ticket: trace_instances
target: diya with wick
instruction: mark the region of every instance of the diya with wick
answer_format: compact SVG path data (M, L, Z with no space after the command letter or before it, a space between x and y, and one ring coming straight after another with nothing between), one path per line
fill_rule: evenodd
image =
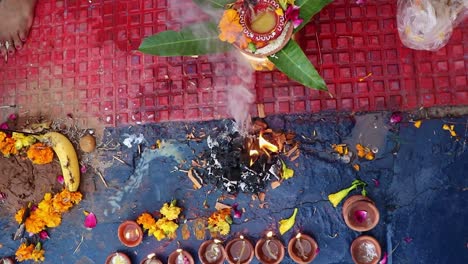
M198 254L200 261L204 264L220 264L224 263L226 256L225 250L223 246L221 241L217 239L212 239L214 240L208 240L202 243L199 249Z
M300 264L306 264L312 262L316 258L318 251L318 247L317 242L313 238L309 236L304 234L299 233L289 241L288 246L288 253L294 262Z
M162 264L162 262L158 259L156 258L156 254L154 253L150 254L149 254L146 259L143 260L139 263L142 264Z
M105 262L105 264L130 264L132 263L130 259L126 254L120 252L116 252L108 256Z
M128 247L135 247L139 245L142 241L143 237L143 232L141 227L134 221L126 220L128 221L123 222L118 228L118 237L122 244Z
M355 264L377 264L381 257L381 248L379 242L374 238L370 236L363 235L355 239L352 243L350 249L353 260Z
M0 259L0 264L13 264L15 263L13 259L9 257L4 258Z
M272 231L269 231L266 236L266 238L261 238L256 244L255 249L255 253L256 257L261 263L268 264L278 264L282 261L284 257L285 251L284 247L281 241L274 237Z
M227 261L231 264L247 264L251 262L254 256L254 248L251 242L245 238L242 235L228 242L226 246L226 257Z
M194 260L190 253L180 248L170 254L168 260L168 264L194 264Z

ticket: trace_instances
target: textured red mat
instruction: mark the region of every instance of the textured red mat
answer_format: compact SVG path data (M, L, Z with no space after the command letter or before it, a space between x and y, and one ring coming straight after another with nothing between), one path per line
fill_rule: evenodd
M174 28L206 18L191 1L149 0L109 1L71 1L40 0L34 25L26 47L8 61L8 65L0 61L0 105L17 104L19 112L40 113L61 117L70 112L84 125L97 122L109 126L173 120L204 120L227 117L227 103L235 100L230 92L233 85L241 83L253 93L255 102L264 106L265 114L312 112L325 110L348 111L407 110L422 107L468 104L467 68L468 64L468 24L461 24L446 47L435 53L409 50L401 45L396 28L396 6L395 1L368 1L363 5L356 5L355 1L337 0L318 15L300 34L300 43L329 86L330 93L313 91L296 84L277 71L253 74L226 55L191 57L160 58L142 55L134 51L144 37L168 28ZM250 75L254 78L252 82L246 81ZM257 114L255 106L250 112ZM3 116L8 111L0 110ZM364 81L359 80L370 74Z

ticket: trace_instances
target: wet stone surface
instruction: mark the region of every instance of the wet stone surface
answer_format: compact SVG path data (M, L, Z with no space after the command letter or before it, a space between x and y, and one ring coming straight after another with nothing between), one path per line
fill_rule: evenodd
M321 250L313 263L352 263L349 246L360 233L347 228L341 215L342 203L335 209L327 199L328 195L349 186L354 179L358 178L368 183L368 195L377 205L381 218L379 224L373 230L363 233L373 236L380 242L383 252L391 253L387 263L468 263L466 212L468 197L468 179L465 175L468 170L468 153L465 143L467 117L442 120L425 120L419 130L407 121L395 126L388 123L390 112L352 117L333 115L274 116L266 119L269 126L275 130L294 131L300 144L301 156L287 165L295 171L295 175L275 189L266 184L264 202L253 200L251 194L241 192L234 198L221 201L229 206L237 202L245 211L240 219L234 219L230 235L224 239L229 240L241 233L255 243L269 230L274 230L285 246L298 231L314 236ZM134 248L125 248L117 239L117 226L125 220L134 220L143 212L154 212L171 199L177 199L192 232L195 219L208 216L213 212L216 201L223 193L213 184L206 184L196 191L186 172L191 166L191 160L210 152L207 142L207 136L230 130L233 126L229 120L196 123L170 123L110 129L105 131L106 139L122 143L118 149L105 151L100 156L101 162L109 165L104 173L109 189L94 175L95 191L84 193L84 200L64 216L62 226L49 230L50 239L43 243L46 253L46 263L102 263L111 252L121 251L129 255L136 264L153 251L165 263L169 254L177 248L176 241L165 240L158 243L153 237L145 236L142 244ZM354 152L356 142L378 148L375 160L365 161L353 157L348 164L334 156L331 144L347 143ZM0 254L6 256L13 255L19 244L9 237L17 229L12 216L5 216L0 219L2 231ZM278 232L278 221L291 215L296 206L299 210L294 228L281 237ZM178 236L181 246L195 256L202 241L196 240L193 231L189 240L183 240L179 229ZM94 212L98 219L98 226L90 231L83 227L83 210ZM441 128L446 122L453 122L460 139L457 141ZM138 144L128 140L132 135L141 139L141 152L138 151ZM282 263L293 263L287 254ZM161 140L159 148L151 149L157 140ZM360 164L360 171L354 170L352 164ZM125 164L114 159L117 155Z

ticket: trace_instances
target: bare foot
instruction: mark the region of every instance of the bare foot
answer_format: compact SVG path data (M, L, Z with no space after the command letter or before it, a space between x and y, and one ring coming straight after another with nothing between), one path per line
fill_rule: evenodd
M7 55L13 55L15 51L21 49L28 36L30 28L32 24L34 16L34 9L36 4L36 0L0 0L0 54L4 57Z

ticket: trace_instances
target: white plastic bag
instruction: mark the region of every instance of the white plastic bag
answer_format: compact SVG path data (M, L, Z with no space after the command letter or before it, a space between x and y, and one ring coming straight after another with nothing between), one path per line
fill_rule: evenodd
M397 22L400 38L403 44L408 47L413 49L434 51L439 49L446 45L452 33L454 27L464 20L468 14L468 0L398 0Z

